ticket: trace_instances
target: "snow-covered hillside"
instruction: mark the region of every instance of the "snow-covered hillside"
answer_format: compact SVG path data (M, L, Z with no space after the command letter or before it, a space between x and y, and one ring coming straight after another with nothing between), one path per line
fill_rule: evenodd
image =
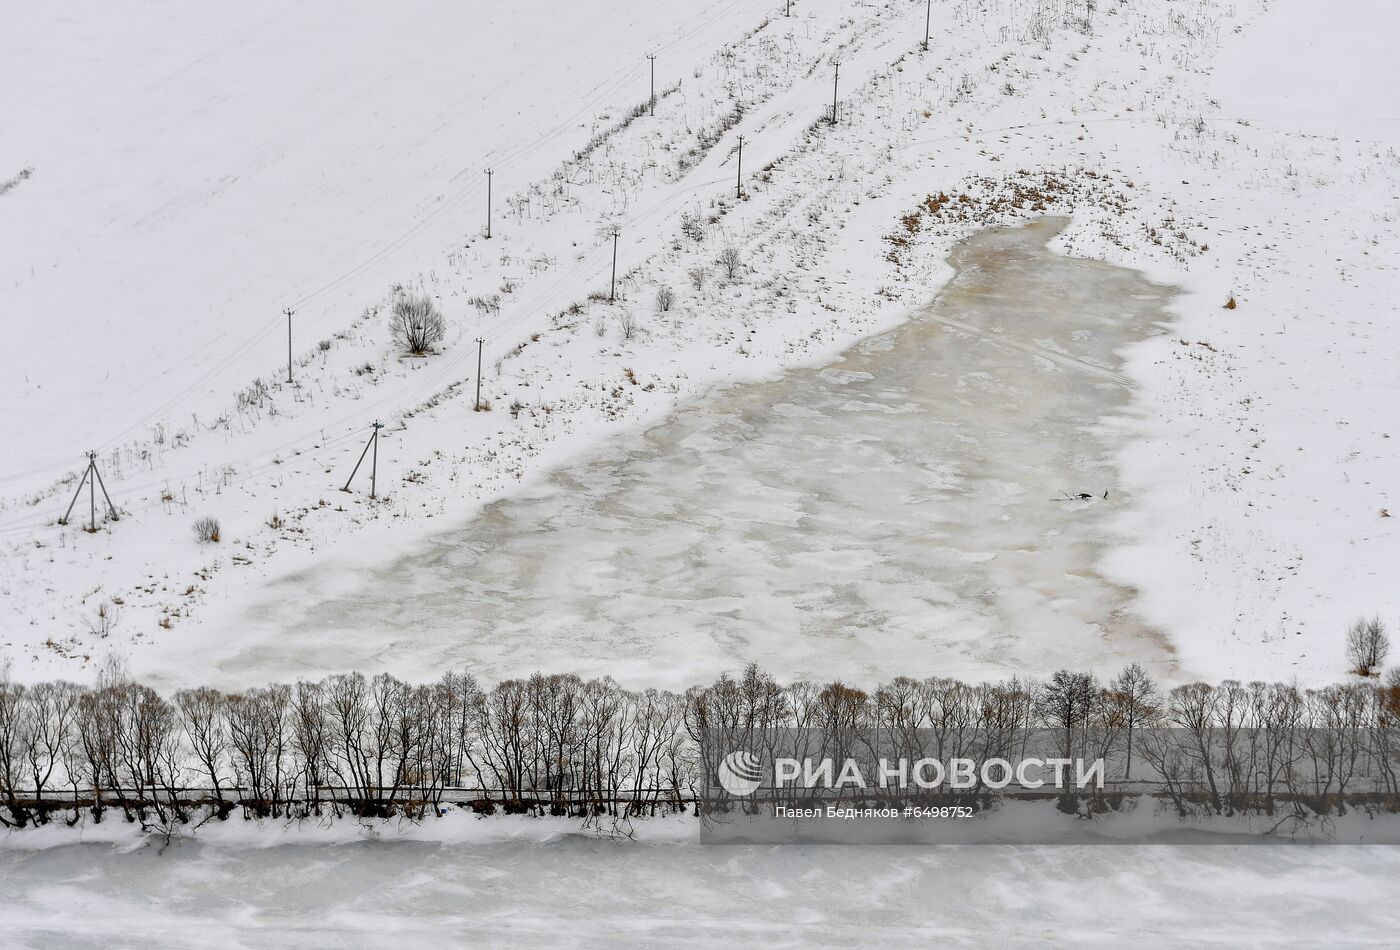
M893 326L938 292L951 245L980 227L1056 212L1074 215L1060 249L1134 267L1185 290L1164 333L1125 354L1138 393L1131 416L1108 421L1122 437L1125 504L1104 569L1138 594L1135 611L1169 639L1184 675L1331 678L1341 673L1341 628L1358 613L1399 616L1394 492L1400 468L1394 293L1399 159L1381 106L1400 85L1374 42L1386 12L1378 3L1334 14L1321 32L1303 0L936 1L930 49L922 50L925 5L907 0L806 0L793 6L617 1L610 17L591 5L413 4L349 13L323 5L26 7L4 41L0 122L0 271L7 341L0 397L13 424L0 478L0 652L18 676L71 675L113 650L168 680L199 679L202 648L238 640L242 607L267 596L265 583L314 563L375 563L464 518L543 470L716 386L824 361L861 336ZM450 321L440 354L407 359L390 342L386 320L395 286L432 295ZM92 447L122 518L86 534L86 497L67 527L57 526ZM340 492L377 418L380 500ZM202 515L220 519L221 542L200 545L189 526ZM492 237L484 237L486 168L494 168ZM286 383L286 308L293 309L293 383ZM656 53L656 115L646 110L649 51ZM923 201L942 193L953 200L907 226ZM472 411L482 336L484 413ZM1066 185L1048 205L1039 199L1048 173ZM1317 38L1282 57L1279 36ZM732 246L740 262L732 277L717 260ZM616 227L617 300L608 301ZM660 286L676 291L669 311L655 303Z

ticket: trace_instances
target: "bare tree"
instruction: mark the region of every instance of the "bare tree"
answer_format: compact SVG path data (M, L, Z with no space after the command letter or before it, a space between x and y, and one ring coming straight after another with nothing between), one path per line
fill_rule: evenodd
M742 254L735 245L726 245L721 251L716 261L724 270L727 279L734 280L743 264Z
M1062 754L1067 757L1073 757L1073 737L1076 729L1083 729L1087 721L1098 690L1092 674L1058 670L1041 688L1037 697L1037 707L1040 715L1049 725L1063 729L1065 738L1065 746Z
M259 816L279 816L284 796L284 784L287 771L285 757L289 746L287 730L291 689L283 685L274 685L227 696L226 707L229 740L235 771L240 783L249 789L244 801Z
M1161 696L1153 680L1139 664L1131 663L1110 683L1107 702L1121 721L1126 737L1125 780L1131 777L1134 732L1146 722L1151 722L1157 714L1161 701Z
M1351 671L1361 676L1371 676L1376 674L1384 664L1389 650L1389 640L1383 623L1378 616L1368 620L1364 618L1356 620L1351 626L1347 635L1347 655Z
M26 738L25 743L29 774L37 803L42 807L44 792L56 771L64 763L64 751L71 743L81 688L72 682L58 681L38 683L30 689L25 728ZM44 820L43 812L39 811L39 819Z
M674 304L675 298L675 292L669 285L663 285L657 288L656 299L656 305L659 312L668 312Z
M28 822L27 810L22 808L16 795L22 787L24 754L23 723L26 713L26 686L10 681L7 669L0 669L0 789L11 818L6 820L0 815L0 822L7 826L18 824L21 828Z
M323 683L297 682L293 696L291 713L292 725L292 749L300 768L300 776L303 788L303 809L321 813L320 788L327 781L330 725L325 703Z
M618 324L624 340L633 340L639 330L639 323L635 313L631 311L624 311L618 318Z
M401 293L394 301L390 322L391 335L396 343L412 355L425 355L446 337L446 322L431 298L426 295Z
M199 766L208 777L217 799L223 801L220 776L227 746L226 726L224 720L224 697L216 690L206 687L178 691L174 697L182 730Z

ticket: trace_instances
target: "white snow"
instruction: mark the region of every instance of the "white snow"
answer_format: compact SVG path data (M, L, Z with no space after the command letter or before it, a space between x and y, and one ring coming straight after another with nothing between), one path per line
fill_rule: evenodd
M1382 114L1397 81L1377 39L1390 13L1373 3L1317 23L1305 3L1136 0L1099 7L1090 32L1012 0L938 3L932 50L919 51L923 12L906 3L803 2L792 19L735 5L619 3L605 17L579 4L549 15L523 8L419 5L341 15L253 4L213 14L178 5L24 9L24 43L1 58L6 96L0 169L34 169L0 196L8 348L0 398L13 425L0 488L2 651L19 676L68 675L111 650L153 670L165 645L236 644L241 604L267 597L263 582L315 565L381 563L621 428L655 418L711 386L821 362L928 301L949 272L941 258L978 226L1035 216L990 198L1011 181L1054 168L1081 187L1061 250L1122 263L1184 289L1167 334L1124 354L1138 393L1132 414L1104 420L1124 441L1124 508L1103 565L1193 675L1330 679L1340 673L1339 631L1356 614L1400 614L1394 585L1397 454L1394 286L1397 158ZM384 313L394 283L433 293L454 326L441 355L405 360L388 343ZM57 525L91 446L124 518L95 534ZM926 195L972 193L974 214L928 225L893 264L887 238ZM338 493L376 416L388 423L378 451L383 501ZM658 113L621 126L646 93L645 50L658 53ZM608 290L612 225L622 225L619 304L584 299ZM295 307L295 385L285 385L283 306ZM483 388L491 413L471 413L479 335L486 337ZM493 239L482 239L485 167L496 166ZM189 526L201 514L221 519L223 542L200 547ZM716 254L731 243L745 256L738 281L719 280ZM833 61L841 61L841 124L825 125ZM745 200L733 200L736 135L744 134ZM671 313L652 312L655 287L678 289ZM703 241L683 236L683 214L702 221ZM109 629L94 620L102 603L119 617ZM710 271L703 291L688 282L696 266ZM628 339L620 327L630 311L641 330Z
M0 658L17 678L82 677L107 652L130 655L133 673L184 683L260 642L242 618L312 567L348 585L473 517L721 385L770 380L793 366L818 366L928 304L952 272L944 260L956 242L985 226L1071 212L1057 249L1130 267L1181 289L1164 330L1121 353L1133 403L1100 423L1119 443L1120 509L1103 531L1099 574L1133 595L1133 614L1170 643L1181 675L1322 681L1342 676L1341 631L1358 614L1400 620L1400 373L1396 373L1400 184L1396 8L1380 0L1323 6L1303 0L1100 0L1089 30L1064 21L1082 5L1024 0L936 0L932 49L920 51L925 5L903 0L801 0L788 20L778 4L603 0L567 4L112 3L12 4L0 36L0 403L8 423L0 470ZM883 849L710 849L675 843L460 840L365 848L336 836L254 850L265 829L239 828L161 858L122 841L5 854L3 940L27 946L93 942L338 945L379 940L544 944L566 929L580 944L762 942L803 946L913 937L1029 943L1368 941L1396 926L1383 892L1395 870L1389 849ZM433 294L454 327L441 354L406 360L390 346L384 317L394 284ZM87 499L58 527L89 448L123 517L84 533ZM375 418L382 419L378 501L339 492ZM625 656L631 686L681 678L676 651ZM1005 199L1051 170L1076 186L1049 209ZM941 191L955 199L890 259L901 218ZM345 651L403 671L438 659L385 649L371 631ZM647 94L647 52L657 52L658 114L621 125ZM608 292L612 226L619 225L620 303L587 299ZM727 244L742 250L741 280L718 280L715 258ZM203 514L221 519L223 541L199 546L189 524ZM294 308L295 384L285 384L285 307ZM482 391L492 411L472 412L479 335L486 338ZM330 643L286 676L339 667ZM495 168L493 238L484 239L485 168ZM822 125L839 59L841 122ZM744 135L744 199L734 199L737 135ZM652 306L661 283L679 295L669 314ZM701 221L703 241L685 236L682 215ZM1033 675L1055 657L1020 655Z

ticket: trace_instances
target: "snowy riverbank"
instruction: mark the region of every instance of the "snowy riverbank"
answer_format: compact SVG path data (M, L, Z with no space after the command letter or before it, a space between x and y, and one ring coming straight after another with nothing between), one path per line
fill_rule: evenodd
M376 241L385 219L362 235L351 222L315 213L322 226L358 235L309 278L306 258L287 257L296 284L240 269L238 247L264 247L270 217L231 242L218 267L256 291L219 306L196 271L171 287L201 313L110 281L65 304L88 313L101 295L139 317L50 346L38 332L22 334L5 401L29 422L26 453L4 471L3 652L18 677L77 675L107 652L128 653L138 674L174 642L184 651L238 642L242 606L267 597L265 582L317 565L383 562L611 435L646 424L714 387L820 362L926 303L949 274L943 257L973 229L1060 210L1074 216L1061 249L1124 264L1183 288L1169 332L1124 354L1138 393L1125 428L1124 510L1104 569L1137 594L1136 611L1171 639L1183 667L1199 675L1326 680L1341 672L1340 630L1357 613L1395 617L1393 487L1400 465L1389 354L1400 332L1385 297L1394 277L1397 157L1390 144L1329 137L1271 114L1256 124L1258 72L1239 67L1254 29L1307 35L1307 11L1299 3L1104 3L1089 22L1012 0L936 4L933 48L921 52L922 11L909 4L811 0L786 17L657 25L649 35L688 68L658 71L658 114L623 123L640 98L641 67L566 100L581 122L523 160L496 153L497 220L491 240L474 233L481 170L418 170L421 195L409 229L429 244ZM53 525L75 483L60 481L67 431L95 446L122 519L93 535ZM77 339L118 339L116 377L155 354L158 389L106 392L43 380L41 349L80 355ZM455 328L441 355L410 361L394 354L385 330L386 285L396 282L434 294ZM55 215L74 194L59 165L3 154L35 172L4 194L7 227ZM115 217L110 242L173 219L163 242L223 219L232 197L194 200L197 193ZM374 417L388 423L379 448L381 502L339 492ZM22 304L50 294L65 272L12 252L5 259ZM279 306L303 315L294 385L279 382ZM620 303L587 299L608 289L611 226L620 225ZM482 391L493 411L472 413L477 335L489 338ZM1071 186L1051 207L1029 195L1048 171ZM189 524L204 515L220 518L223 541L199 546ZM835 60L842 63L838 124L822 124ZM905 222L930 195L954 199L910 232ZM252 152L228 172L228 192L267 157ZM393 161L359 168L382 188L400 172ZM734 199L738 135L744 135L744 198ZM82 57L82 39L56 33L59 53ZM176 325L192 327L173 352L157 344ZM375 25L350 18L336 24L353 40ZM208 86L187 84L189 110L203 108ZM655 291L674 287L677 305L658 313ZM732 278L716 260L729 246L740 253ZM441 144L428 138L395 153L418 157ZM345 265L358 279L319 291ZM280 207L296 200L275 188L264 196ZM355 124L354 108L325 121Z

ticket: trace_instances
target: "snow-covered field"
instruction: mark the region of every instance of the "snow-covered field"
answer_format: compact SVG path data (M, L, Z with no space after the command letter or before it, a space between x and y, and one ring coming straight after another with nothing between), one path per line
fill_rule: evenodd
M5 58L6 83L4 167L34 169L3 195L7 346L3 399L13 423L0 503L6 655L18 676L72 674L107 651L131 652L136 672L166 644L227 643L240 635L233 603L257 602L265 580L332 559L370 561L413 544L600 437L658 415L713 385L825 359L862 334L894 324L937 291L950 243L981 225L1038 213L989 197L1039 169L1061 169L1079 190L1059 205L1075 215L1063 249L1131 265L1184 288L1170 332L1125 354L1140 394L1123 427L1126 507L1106 564L1197 675L1327 678L1339 673L1338 629L1360 612L1395 616L1392 486L1397 473L1392 366L1395 179L1394 124L1366 122L1390 73L1376 56L1362 69L1336 22L1314 37L1306 4L1115 2L1098 9L1089 28L1058 3L938 3L932 49L922 53L917 5L812 0L790 19L744 8L620 3L612 16L431 7L332 17L245 6L215 14L156 4L119 18L105 7L25 10L27 41ZM389 287L398 283L434 294L453 325L443 353L423 360L397 357L384 326ZM57 524L91 446L123 518L93 535ZM939 216L892 259L886 239L924 196L970 194L971 213ZM338 493L376 417L388 424L378 450L383 500ZM1326 111L1287 63L1301 61L1330 80L1353 81ZM624 120L647 95L646 50L658 52L658 115ZM609 291L610 227L621 226L619 302L586 299ZM839 124L821 124L836 59L842 63ZM477 335L486 337L482 390L493 411L473 413ZM294 383L285 383L283 307L294 308ZM189 526L204 514L220 519L222 543L200 546ZM485 167L495 165L493 238L483 238ZM745 199L733 200L737 135L745 135ZM738 248L744 265L732 281L714 261L724 246ZM676 288L676 307L655 313L660 284ZM1357 29L1390 14L1359 9L1348 15ZM1276 73L1281 100L1260 104Z
M71 675L113 650L155 668L164 645L228 644L240 637L240 608L268 596L262 584L312 565L370 563L414 545L601 438L653 418L714 385L822 361L929 300L948 273L941 257L976 226L1036 215L1035 201L1004 201L1016 181L1056 168L1076 189L1052 208L1075 215L1061 248L1126 264L1184 289L1169 332L1124 354L1139 391L1131 417L1120 417L1126 505L1104 564L1195 675L1327 679L1340 672L1339 629L1358 613L1395 617L1394 427L1393 313L1396 129L1382 114L1394 74L1371 40L1394 13L1364 4L1314 30L1306 3L1106 2L1084 26L1077 5L1000 1L935 3L932 49L923 53L918 4L808 0L789 18L745 5L618 4L608 12L419 4L345 16L259 7L25 8L5 59L4 169L33 169L0 196L7 335L2 399L12 424L0 499L4 652L17 676ZM422 360L395 355L384 314L395 284L434 294L452 324L442 353ZM123 518L87 535L84 497L67 528L57 525L91 446ZM339 493L375 418L387 423L378 451L382 500ZM973 199L935 217L892 259L889 237L923 197L941 192ZM657 50L658 115L625 120L647 98L647 50ZM621 226L618 303L587 299L609 291L610 227ZM220 545L199 545L189 526L207 514L223 525ZM285 383L285 306L294 309L294 383ZM486 167L495 166L493 237L483 238ZM834 60L842 64L838 125L826 126ZM484 337L483 413L473 412L478 336ZM745 135L743 200L734 200L737 135ZM732 281L714 261L730 245L743 257ZM656 313L655 289L673 286L677 305Z
M1361 614L1399 620L1400 348L1400 131L1394 5L1374 0L1331 7L1291 0L934 0L930 49L921 50L926 5L915 0L801 0L785 18L782 3L610 0L540 4L109 3L84 1L7 9L0 45L0 403L9 426L0 465L0 659L17 679L85 678L110 654L162 685L262 683L258 618L303 595L303 579L339 576L350 604L373 573L479 529L486 506L547 491L549 473L587 465L707 394L822 365L927 307L952 274L949 251L983 227L1069 214L1055 249L1131 268L1174 288L1168 323L1115 354L1132 395L1094 430L1115 448L1113 506L1097 522L1095 574L1131 597L1132 623L1171 645L1170 676L1328 681L1343 675L1344 625ZM880 923L894 937L985 935L1008 906L1064 943L1097 939L1064 910L1078 899L1137 912L1116 934L1162 936L1165 907L1225 907L1224 894L1276 892L1275 913L1232 901L1233 923L1197 915L1182 941L1236 943L1321 933L1361 943L1383 922L1357 916L1394 862L1377 850L1198 852L1125 849L1032 852L966 849L930 857L854 851L895 890L916 886L930 915L972 914L974 926L799 903L797 944ZM635 941L714 943L713 932L683 932L715 909L699 897L716 873L732 939L778 939L750 922L792 893L839 891L820 855L732 852L647 845L648 886L624 883ZM591 901L627 846L566 853L494 843L440 875L392 856L349 889L368 903L377 883L416 874L440 903L484 901L494 922L526 914L525 944L550 940L543 907L520 896L541 877ZM416 676L436 663L484 663L493 675L571 669L570 630L550 630L515 653L494 645L388 649L372 624L351 624L285 650L287 680L360 663ZM42 915L69 905L89 851L4 859L23 895L5 911L12 941L58 946ZM432 295L450 323L440 353L408 359L392 345L386 321L396 287ZM629 649L614 673L630 687L687 682L683 650ZM972 642L936 662L1041 675L1062 659L1043 649L986 651ZM91 448L121 517L87 533L87 494L59 526ZM340 492L378 419L378 499L369 499L366 472ZM319 879L352 851L296 851L286 871ZM340 907L345 933L373 938L377 911ZM197 849L178 860L219 880L231 859ZM232 929L247 911L221 903L203 926ZM861 639L863 671L889 669L880 643ZM208 515L222 524L218 544L200 544L190 524ZM1120 665L1117 649L1071 659L1096 670ZM109 921L125 920L105 891L88 906ZM656 54L656 115L647 111L649 52ZM493 169L491 237L485 237L487 168ZM118 875L119 847L91 859ZM287 309L292 309L292 382L287 382ZM198 912L166 902L152 920ZM383 914L424 911L413 896ZM909 674L946 673L912 658Z

